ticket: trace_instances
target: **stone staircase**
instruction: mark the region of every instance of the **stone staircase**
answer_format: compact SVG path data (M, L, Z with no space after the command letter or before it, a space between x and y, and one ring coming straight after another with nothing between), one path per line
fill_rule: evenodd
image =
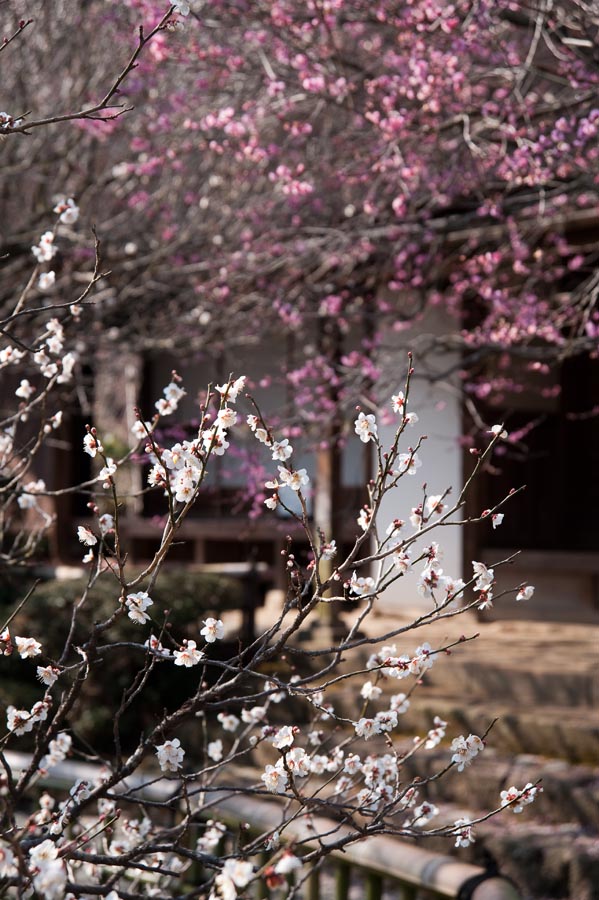
M474 819L498 804L500 791L513 785L520 786L542 779L543 793L518 816L509 811L476 827L477 842L459 856L479 865L495 864L518 885L523 897L547 900L599 900L599 627L577 625L506 621L481 624L472 618L452 620L394 639L399 652L410 652L425 639L436 649L479 630L480 636L453 649L450 655L440 654L412 695L410 709L400 717L398 732L410 740L416 734L424 736L437 714L448 722L446 745L418 755L417 764L408 763L405 768L410 774L431 775L449 760L448 744L456 734L483 733L493 719L498 718L487 739L487 748L462 775L454 771L427 786L428 799L442 806L450 822L465 814ZM339 696L340 711L355 714L356 685L350 685ZM386 693L404 692L411 682L390 680L383 686ZM403 624L394 619L393 623L373 622L383 632ZM447 850L447 843L432 843L433 848ZM373 650L366 646L363 659Z

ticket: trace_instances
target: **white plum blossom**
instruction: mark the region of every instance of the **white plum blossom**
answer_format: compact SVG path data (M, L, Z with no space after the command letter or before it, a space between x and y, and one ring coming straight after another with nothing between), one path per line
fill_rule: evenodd
M45 721L47 718L48 710L51 705L51 701L46 699L35 702L33 705L30 712L31 719L35 722Z
M128 610L128 617L134 622L138 624L144 624L151 619L146 610L154 603L145 590L131 594L127 595L125 605Z
M441 514L445 508L445 504L441 501L443 501L443 495L432 495L427 498L426 506L428 515Z
M372 439L377 438L377 426L375 416L371 414L367 415L360 411L358 418L355 421L355 432L363 443L367 443Z
M30 865L33 871L33 885L37 894L47 900L64 900L67 877L66 868L63 861L58 858L58 848L50 838L30 849Z
M335 540L331 540L331 541L323 544L321 548L321 559L326 560L330 560L334 558L337 553L337 546Z
M59 215L59 221L64 224L69 225L75 224L79 217L79 209L72 198L68 198L59 201L52 211Z
M154 634L150 634L150 636L143 645L147 648L156 656L164 658L170 658L171 652L168 648L164 648L161 642Z
M185 390L179 386L176 382L172 381L163 389L163 394L168 403L178 403L185 395Z
M57 430L61 426L63 414L61 410L60 410L49 418L47 422L44 427L44 433L49 434L53 430Z
M103 482L103 488L110 488L112 476L117 472L117 466L112 458L106 458L106 464L100 471L96 480Z
M56 805L56 799L47 793L43 793L39 799L40 812L36 814L34 820L36 824L43 825L51 821L52 817L52 811Z
M425 749L432 749L438 745L444 737L446 732L447 722L443 720L438 716L435 716L433 722L434 726L428 733L425 743Z
M328 758L326 755L320 754L314 754L310 759L310 771L314 774L321 775L327 770Z
M349 754L346 758L344 762L344 771L351 776L355 775L362 770L362 764L360 756L356 754Z
M226 395L227 401L234 403L237 401L238 395L245 387L246 380L246 376L241 376L234 381L221 385L216 385L215 389L222 395Z
M54 257L57 252L57 248L54 244L54 235L51 231L47 231L41 235L39 243L31 248L32 252L38 263L48 262Z
M163 772L175 772L182 767L185 751L181 746L179 738L175 738L164 743L156 747L156 753L160 767Z
M203 438L203 444L206 451L218 456L222 456L229 447L229 443L225 437L225 433L216 426L205 432Z
M301 491L302 488L309 484L309 480L305 467L296 471L290 471L281 466L278 467L281 485L288 487L297 492Z
M15 636L14 640L17 648L17 651L22 659L25 659L36 656L41 654L42 646L38 641L32 638Z
M51 291L55 284L56 279L56 275L54 271L50 270L41 274L38 279L38 289L44 292Z
M213 852L218 846L223 837L226 833L226 827L223 823L210 819L206 822L206 829L203 835L197 841L196 846L197 852L209 853Z
M508 437L508 433L501 424L497 424L492 426L488 433L494 436L494 438L498 438L505 441Z
M39 666L36 669L37 678L46 686L51 687L56 681L60 675L60 671L57 667L53 667L51 664L45 667Z
M423 512L422 505L421 504L411 509L410 521L411 525L416 529L420 529L423 523Z
M0 367L4 367L8 365L17 363L27 354L23 351L11 346L8 346L0 350Z
M411 665L412 661L410 657L405 654L397 657L390 657L385 661L388 665L381 670L385 676L395 678L401 680L407 677L411 674L414 674L411 669Z
M397 726L398 720L397 713L391 709L389 710L377 712L375 716L375 722L377 730L377 733L382 733L390 731Z
M13 705L9 705L6 712L7 720L7 727L9 731L14 732L18 737L27 732L31 731L35 723L32 719L29 711L22 709L16 709Z
M72 739L70 735L65 732L61 732L55 739L51 740L48 746L48 752L41 760L39 766L40 771L45 772L62 762L70 752L72 744Z
M504 519L504 513L494 513L491 517L492 525L493 529L495 529L501 525Z
M107 512L99 517L98 522L100 530L101 535L104 536L110 533L114 530L114 519L112 515Z
M432 653L432 648L428 642L425 642L417 648L414 656L410 661L409 666L409 670L411 674L419 676L425 671L431 668L434 662L434 657Z
M167 483L164 470L161 464L157 463L151 467L151 469L148 475L148 484L152 487L164 487Z
M390 697L389 702L390 708L396 712L399 715L406 712L410 706L410 702L405 693L399 693Z
M363 717L359 721L353 723L355 732L357 736L362 737L367 740L373 735L381 733L381 725L376 719Z
M208 743L207 748L207 754L212 761L218 762L222 760L223 756L223 745L222 740L218 739Z
M435 805L426 801L414 809L412 823L413 827L421 827L428 823L430 820L438 814L439 810Z
M175 13L184 17L188 16L190 12L190 2L187 2L187 0L173 0L173 10Z
M281 769L271 765L267 765L261 778L267 790L273 793L283 793L286 789L288 785L288 775L284 769Z
M535 799L538 793L542 792L542 787L529 782L523 789L518 789L513 786L506 790L501 791L500 795L502 806L510 806L513 812L517 814L521 813L525 805L532 803Z
M16 396L22 399L27 400L32 396L35 391L35 387L31 385L27 379L21 379L19 387L15 391Z
M11 877L17 873L16 860L12 851L11 848L3 844L4 845L0 845L0 878L7 878Z
M357 523L363 531L367 530L370 524L372 517L372 510L368 506L364 506L360 511L357 519Z
M300 859L289 851L285 851L275 865L274 870L276 874L287 875L296 870L302 867L303 863Z
M152 422L137 420L131 428L131 431L134 437L138 440L142 440L146 438L148 434L153 430L153 426Z
M67 353L62 358L62 370L57 379L57 383L60 384L67 383L71 381L75 364L77 360L76 354L72 353Z
M97 452L103 452L103 448L101 443L97 437L93 432L88 432L83 439L83 448L86 453L93 458L96 456Z
M493 607L493 592L490 586L482 589L481 588L479 600L481 601L478 605L478 609L482 611Z
M282 726L276 731L271 740L274 747L278 749L282 749L286 747L290 747L294 741L294 730L293 726Z
M370 681L366 681L361 687L360 694L363 698L367 700L376 700L382 694L382 689Z
M371 594L375 588L375 583L374 579L368 576L358 576L356 572L353 572L349 584L349 588L352 593L357 596L363 596Z
M432 567L427 565L423 571L417 584L417 590L419 594L425 598L433 598L435 589L439 586L439 582L442 575L443 570L437 567Z
M295 747L285 753L285 763L294 776L301 777L306 777L310 772L310 756L301 748ZM282 764L282 760L278 760L277 765Z
M488 569L485 564L474 560L472 563L475 580L474 589L476 591L482 590L490 587L494 579L494 569Z
M237 415L236 411L226 406L219 410L216 417L217 425L220 429L224 429L232 427L237 423Z
M235 900L237 893L237 888L245 888L253 876L253 867L250 862L238 859L227 859L221 872L216 876L214 887L208 900Z
M98 540L91 530L84 526L78 526L77 530L77 534L78 540L86 546L92 547L98 543Z
M459 819L454 822L455 831L454 833L456 838L455 847L460 847L465 848L475 841L474 834L474 830L469 819L465 817Z
M450 576L442 576L441 581L447 597L454 598L464 590L465 584L463 580L459 578L453 578Z
M278 849L280 845L280 832L277 830L272 833L269 838L265 841L264 848L267 851L273 851Z
M394 519L387 527L386 531L386 535L393 538L398 538L399 533L405 524L404 520L398 519ZM395 545L396 541L393 542Z
M397 654L397 646L393 644L394 645L385 645L378 651L370 655L367 661L366 666L367 669L372 669L378 667Z
M169 415L176 411L179 402L185 394L185 390L178 385L175 381L171 381L163 390L163 397L156 401L154 405L160 415L165 416Z
M12 654L14 648L12 642L10 633L9 628L5 628L0 634L0 655L9 656Z
M220 619L216 619L211 616L204 621L204 628L202 628L200 633L208 643L212 643L223 638L224 636L224 624Z
M360 512L357 519L357 523L362 530L365 531L367 530L370 524L372 517L372 510L367 506L363 506Z
M190 467L185 466L179 470L171 484L176 502L186 503L193 498L196 486L196 480L193 472Z
M523 601L530 600L534 593L535 588L531 585L525 585L519 590L516 596L516 601Z
M241 718L244 723L254 725L259 723L265 719L266 713L266 707L262 706L256 706L249 709L243 709L241 712Z
M484 749L484 743L478 736L471 734L466 738L462 735L454 739L451 744L450 749L452 753L451 762L456 764L459 772L463 771L464 767L470 764L473 759Z
M420 459L415 452L410 452L408 453L400 454L398 457L398 463L400 474L406 472L410 475L414 475L419 468L421 467L422 463Z
M409 551L398 550L393 552L392 559L394 564L399 570L401 574L406 574L410 567L411 563Z
M392 395L391 399L391 403L393 411L397 413L403 413L405 405L405 398L403 392L399 391L396 395Z
M293 452L293 448L290 444L288 439L284 438L281 442L276 441L271 445L272 457L273 460L285 461L289 459Z
M199 664L205 655L202 651L197 649L197 645L195 641L191 640L185 640L180 650L174 651L174 665L189 668Z
M45 840L31 848L29 852L31 862L35 868L42 868L51 861L57 859L58 855L58 847L52 840Z
M236 731L239 726L240 722L239 718L233 714L221 713L217 714L217 719L220 723L224 731L232 732Z

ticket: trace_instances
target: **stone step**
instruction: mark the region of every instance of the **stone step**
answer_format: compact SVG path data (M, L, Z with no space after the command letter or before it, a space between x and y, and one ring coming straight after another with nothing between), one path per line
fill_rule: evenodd
M506 756L487 747L462 774L454 769L439 779L428 784L426 788L428 799L437 804L472 805L474 797L476 808L488 810L500 804L500 792L512 786L521 787L541 780L543 790L532 805L526 807L524 819L529 822L531 818L541 825L555 825L567 822L594 834L599 840L599 768L580 765L570 765L564 761L531 755ZM412 777L417 774L425 778L437 772L449 762L450 754L446 749L436 748L431 751L422 752L404 764L403 769Z
M397 733L409 735L424 735L433 725L434 716L439 716L449 723L448 737L464 733L482 734L494 719L496 720L488 739L489 746L508 754L532 754L564 760L570 763L599 766L599 714L590 708L553 705L534 707L499 700L473 701L454 692L452 683L452 693L446 696L433 686L420 685L411 696L409 710L399 717ZM356 698L359 691L355 688L346 686L335 693L334 706L339 714L354 719L358 716ZM384 684L384 693L368 710L376 711L385 708L385 695L409 690L410 685L407 680L400 682L393 680Z
M513 702L520 708L525 705L546 706L581 707L595 711L599 710L599 628L590 626L520 621L480 623L469 613L463 617L438 622L374 644L362 645L359 659L364 664L369 654L384 644L396 644L398 654L412 654L418 644L426 641L436 650L458 642L462 636L467 640L452 647L448 654L438 653L432 668L425 673L424 682L429 689L474 701ZM371 630L391 634L392 630L406 625L400 620L375 619L366 622ZM406 689L393 681L392 692Z
M527 706L541 707L546 706L573 707L597 711L599 707L599 645L597 646L597 668L579 671L563 671L557 666L548 665L549 660L544 660L545 665L525 666L505 666L459 654L459 649L449 660L442 658L426 673L423 682L432 691L447 693L448 683L454 696L463 697L474 702L493 702L514 703L520 708Z
M451 724L447 734L471 733L481 734L493 719L497 719L488 738L488 745L503 753L516 754L534 754L566 761L573 764L585 764L599 767L599 722L596 715L582 709L557 706L519 709L510 704L475 702L467 704L452 697L432 696L415 692L411 706L407 713L400 717L399 733L424 734L432 725L435 714Z

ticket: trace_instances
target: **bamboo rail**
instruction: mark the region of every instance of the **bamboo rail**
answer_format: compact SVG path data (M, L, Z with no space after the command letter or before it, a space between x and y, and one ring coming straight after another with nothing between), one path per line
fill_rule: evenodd
M521 900L521 896L511 882L499 876L490 876L481 868L386 835L369 836L340 850L331 849L330 859L334 867L334 899L349 900L353 874L360 873L364 882L364 900L382 900L384 889L396 900L419 900L423 898L454 898L458 900ZM205 817L218 818L236 831L243 822L255 834L276 830L281 823L281 806L274 800L264 800L229 790L215 790L208 794L210 802ZM311 816L311 824L299 818L285 826L284 833L288 842L300 842L307 849L332 846L345 834L351 832L348 827L321 816ZM53 768L40 780L45 786L68 789L76 779L95 780L99 766L66 760ZM172 780L158 780L143 788L148 776L136 775L128 779L122 791L136 788L137 796L160 800L173 796L175 786ZM321 869L315 868L309 875L303 890L304 900L334 900L322 892ZM25 768L29 760L29 753L6 752L5 756L14 773ZM259 891L257 897L268 896L268 891ZM247 779L246 769L241 776ZM316 839L315 834L325 835Z

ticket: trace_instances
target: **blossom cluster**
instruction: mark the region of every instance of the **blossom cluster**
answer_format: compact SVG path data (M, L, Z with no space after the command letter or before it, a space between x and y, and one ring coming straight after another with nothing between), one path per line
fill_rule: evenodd
M374 444L380 466L358 518L361 533L349 557L332 537L312 524L306 501L311 482L308 470L298 465L299 448L291 429L276 435L259 414L245 418L251 435L263 446L277 474L267 479L267 508L294 507L311 551L308 563L288 549L283 552L291 586L280 621L253 644L215 647L230 632L227 621L205 613L178 632L165 609L156 614L154 584L191 503L198 499L210 459L226 453L231 435L243 426L235 406L246 386L245 376L217 385L202 408L197 436L170 444L159 426L162 418L174 414L187 394L175 372L148 422L139 415L132 431L151 466L148 484L163 491L166 516L160 549L142 572L131 575L120 515L122 462L107 455L109 436L88 425L82 448L93 464L91 522L77 526L77 538L86 549L88 587L72 611L64 651L57 654L9 620L0 635L0 652L22 668L33 665L44 694L29 708L7 705L5 742L12 750L20 737L33 743L32 765L22 778L26 789L55 776L57 767L71 756L97 758L72 724L82 688L109 671L113 653L121 650L140 662L135 677L124 689L112 723L116 752L96 778L79 778L64 791L43 794L27 819L25 851L16 853L20 838L5 834L0 845L0 876L24 880L44 900L64 897L68 880L80 881L92 893L105 884L105 870L114 872L112 900L143 872L139 889L145 896L170 891L192 859L200 863L210 856L209 897L232 900L259 876L273 889L303 864L285 842L285 818L265 844L273 860L260 875L239 848L223 859L218 848L226 829L217 821L207 826L188 855L164 847L163 824L149 800L153 781L168 783L170 801L187 830L212 789L219 790L238 760L252 763L255 790L299 802L298 816L310 815L310 796L336 809L340 804L367 817L401 814L408 834L422 833L439 811L427 794L426 782L405 781L403 759L442 746L459 773L484 749L484 741L475 734L450 739L452 724L435 715L428 732L405 747L401 718L410 708L412 695L444 649L423 640L416 648L388 642L372 653L360 671L332 675L328 664L289 671L288 642L324 601L352 598L361 609L368 609L392 579L414 573L417 593L431 602L432 614L458 615L458 607L449 605L468 588L463 580L443 574L441 547L427 533L448 516L447 492L427 495L405 520L396 518L382 536L376 524L382 497L422 466L418 443L405 449L400 440L406 428L418 421L417 413L407 412L408 390L393 395L392 409L398 416L396 439L386 455L381 448L376 413L358 413L351 440ZM21 423L47 402L50 388L73 378L77 358L68 355L66 325L53 316L47 322L32 355L36 375L19 380L15 393L18 413L0 435L0 452L10 459ZM142 703L156 668L189 685L185 698L173 697L171 710L151 709L136 748L125 747L123 719L133 701ZM94 621L88 635L80 638L78 616L99 578L114 579L114 605L105 621ZM48 490L44 480L27 475L17 472L16 505L23 515L42 511ZM475 561L471 587L483 603L490 602L495 570ZM439 830L462 847L473 841L475 823L465 817ZM532 785L503 792L501 806L519 812L539 789ZM55 232L46 232L33 250L40 265L55 257ZM63 200L56 207L60 227L73 225L79 214L73 200ZM350 682L357 704L348 714L333 687L338 680ZM288 721L296 702L306 706L310 723L307 728ZM122 790L140 806L140 819L127 818L119 795ZM8 347L0 358L3 367L23 364L23 356ZM134 635L121 643L112 640L112 628L119 620ZM58 412L42 420L42 437L61 425ZM362 646L352 626L340 654ZM411 678L403 693L391 693L388 685ZM533 587L521 584L516 599L530 599ZM256 769L257 747L271 761ZM361 541L371 536L373 567ZM50 290L55 281L48 273L38 289ZM335 560L335 571L323 564ZM312 92L315 81L304 79Z

